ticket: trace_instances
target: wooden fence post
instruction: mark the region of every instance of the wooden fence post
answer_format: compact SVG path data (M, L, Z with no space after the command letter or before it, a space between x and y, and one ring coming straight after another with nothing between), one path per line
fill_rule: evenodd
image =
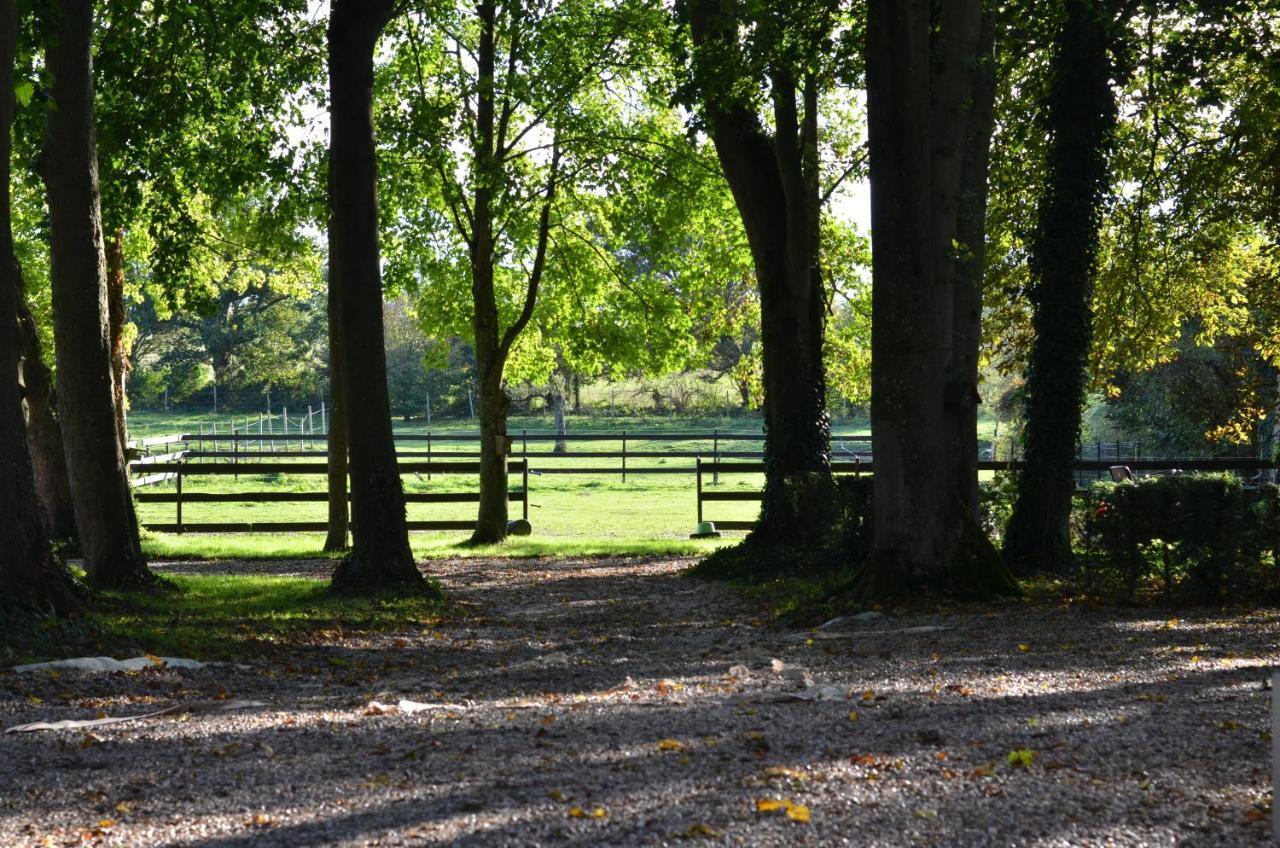
M716 464L713 473L713 478L712 485L719 485L719 474L718 470L719 458L719 436L718 427L713 430L713 460Z
M427 464L428 462L427 477L429 482L432 478L431 466L432 458L432 443L430 430L426 432L427 454Z
M695 458L696 476L696 523L700 525L703 520L703 508L702 493L703 489L702 482L702 461L700 456Z
M177 529L179 534L183 533L182 489L182 464L180 461L176 475L176 517Z
M627 475L626 455L627 447L627 434L625 430L622 433L621 469L622 473L622 482L625 483Z

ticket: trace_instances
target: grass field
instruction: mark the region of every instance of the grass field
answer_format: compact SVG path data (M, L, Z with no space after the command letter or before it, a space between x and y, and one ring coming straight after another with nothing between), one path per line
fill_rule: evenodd
M510 541L500 552L514 556L635 553L694 554L708 550L716 543L689 540L697 518L694 453L708 459L716 452L759 451L761 441L731 438L733 434L759 434L759 419L694 417L570 419L569 434L618 434L612 439L569 442L569 455L552 455L553 441L536 439L525 442L523 434L550 434L550 419L514 418L510 425L516 455L529 452L529 516L534 536ZM258 534L252 535L148 534L147 545L152 556L310 556L318 554L323 540L319 534ZM183 493L323 492L324 475L252 474L252 462L259 458L289 463L322 461L321 457L272 457L269 445L240 442L245 473L236 476L184 474ZM239 522L324 521L327 512L325 503L186 503L183 507L183 522ZM130 420L133 434L146 438L212 430L213 417L193 414L164 417L155 413L134 413ZM402 477L407 493L474 492L475 476L459 474L430 475L412 472ZM414 533L414 548L424 557L496 552L491 550L465 551L455 547L467 533ZM472 520L475 504L408 504L409 520ZM476 432L472 421L394 422L395 433L439 436ZM703 477L706 491L760 491L764 476L749 472ZM705 503L704 520L753 520L759 508L755 501ZM432 460L474 460L477 443L435 439L430 446ZM144 525L174 523L174 504L139 503L139 518ZM833 438L833 458L846 460L868 449L867 442ZM287 443L276 442L276 451L324 450L323 442L298 438ZM426 460L426 442L400 442L402 460ZM839 435L866 435L865 420L838 421L832 428ZM625 431L628 475L623 481L621 458L574 455L622 451ZM720 440L669 439L680 434L724 432ZM148 493L175 492L172 482L146 487ZM222 417L217 432L228 433L231 421ZM522 504L511 503L512 518L521 516ZM743 534L726 531L724 541L731 542ZM231 450L230 441L217 442L218 450ZM209 436L202 449L213 450L216 443ZM520 475L511 476L512 489L520 487ZM668 439L647 439L643 434L663 435ZM636 456L645 453L672 453L665 456Z

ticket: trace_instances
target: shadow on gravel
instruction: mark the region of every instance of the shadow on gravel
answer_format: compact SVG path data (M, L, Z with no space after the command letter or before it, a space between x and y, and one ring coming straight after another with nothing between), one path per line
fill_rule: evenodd
M165 822L150 843L207 847L343 843L491 845L634 845L718 832L725 843L902 845L1265 844L1266 830L1254 814L1267 792L1267 695L1261 691L1262 667L1276 662L1277 612L1232 617L1208 612L1173 622L1141 611L1010 606L993 613L913 616L864 629L886 631L927 624L951 628L921 635L870 631L849 639L807 641L758 624L756 608L726 588L689 581L656 560L457 563L437 571L466 612L438 628L390 633L331 633L319 644L275 648L248 671L223 669L86 680L74 700L136 692L164 699L222 695L268 700L271 708L222 718L162 719L102 730L89 746L75 736L0 737L0 755L24 767L0 774L0 843L26 823L71 832L127 803L113 834L130 842L130 828ZM66 680L0 678L0 713L8 724L58 711L82 717L86 707L67 707ZM844 701L777 703L773 657L850 693ZM402 698L461 706L414 715L368 715L367 703ZM760 798L792 798L813 810L809 825L754 811ZM753 669L746 683L728 674L740 663ZM1010 764L1010 752L1030 751L1026 764ZM181 823L204 822L203 834Z

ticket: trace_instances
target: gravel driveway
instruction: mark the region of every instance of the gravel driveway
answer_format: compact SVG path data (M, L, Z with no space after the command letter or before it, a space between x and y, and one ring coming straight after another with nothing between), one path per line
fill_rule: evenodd
M730 588L681 578L686 559L544 559L434 562L430 567L461 606L460 614L437 628L390 634L325 634L280 654L245 657L243 666L99 675L0 674L0 724L145 712L195 700L251 699L266 705L227 712L177 713L107 728L0 735L0 845L281 846L316 845L648 845L673 844L923 846L1237 846L1267 844L1270 785L1264 669L1279 662L1280 611L1183 613L1030 605L844 621L822 630L793 633L766 625L756 608ZM326 577L329 562L169 564L168 570L271 571Z

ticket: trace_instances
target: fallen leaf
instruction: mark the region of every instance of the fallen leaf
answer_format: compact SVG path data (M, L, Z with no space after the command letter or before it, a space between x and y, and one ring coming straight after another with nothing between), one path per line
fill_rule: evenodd
M657 746L660 751L679 751L683 749L682 743L676 739L667 738L659 741Z
M801 823L809 823L811 818L809 808L804 805L794 805L787 808L786 813L787 817L793 821Z
M1027 643L1021 643L1017 645L1019 652L1023 653L1027 653L1031 650L1031 646Z
M1034 757L1034 752L1029 749L1017 749L1009 752L1006 759L1009 765L1015 768L1027 768L1032 764Z
M855 710L851 710L848 714L848 720L852 722L856 722L859 718L859 713Z
M722 836L722 832L710 826L703 823L696 823L688 827L680 833L681 838L689 839L702 838L718 838Z

